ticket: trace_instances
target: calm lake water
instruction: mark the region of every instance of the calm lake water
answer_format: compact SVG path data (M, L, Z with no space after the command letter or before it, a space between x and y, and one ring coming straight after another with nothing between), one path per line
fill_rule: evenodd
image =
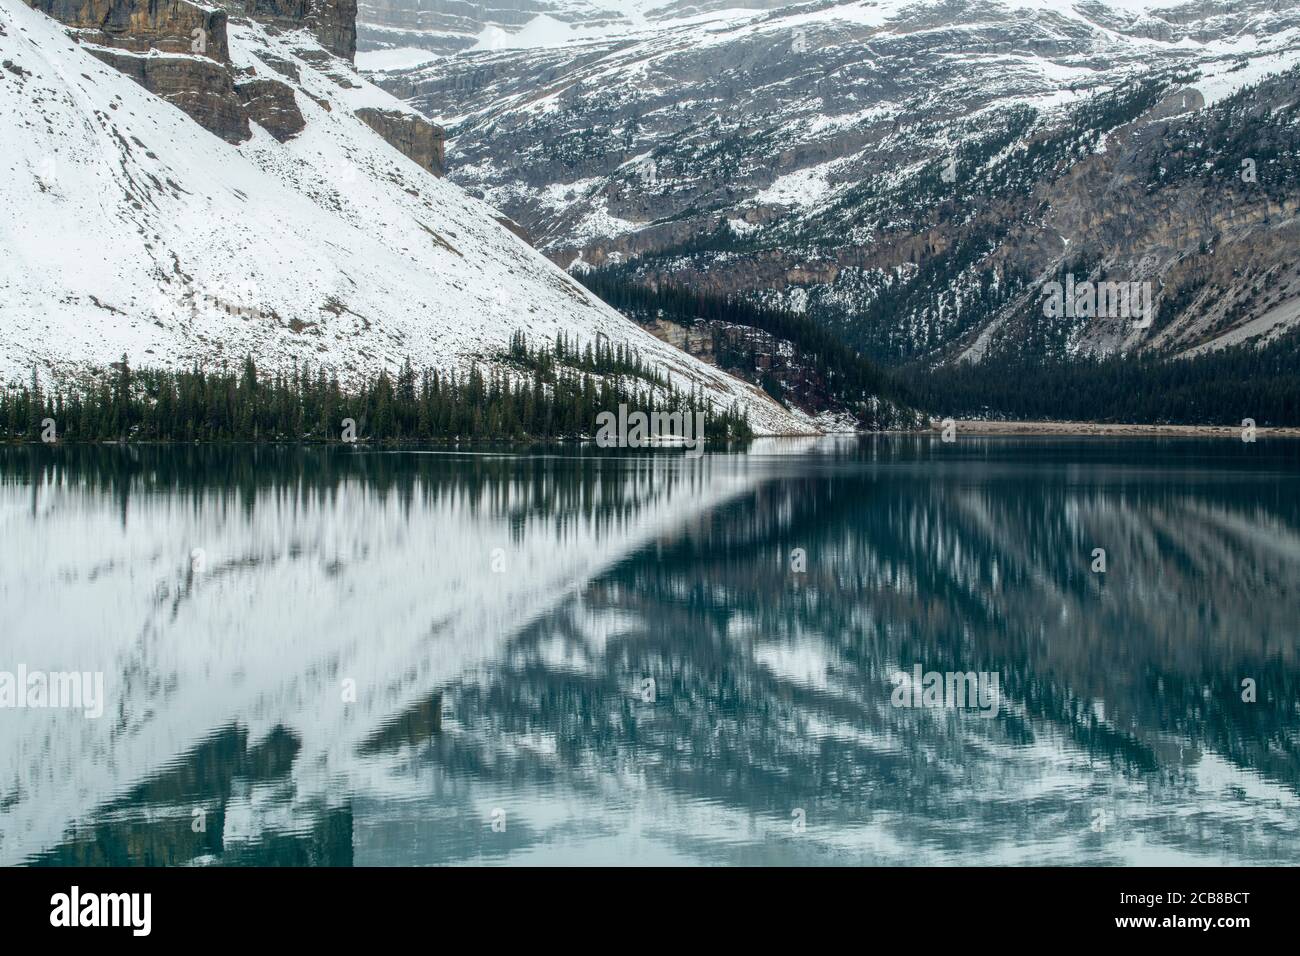
M1278 441L865 438L756 443L747 454L612 456L572 447L471 453L323 448L0 447L0 671L103 673L103 716L72 708L0 708L0 864L1219 864L1300 863L1300 445ZM945 698L940 706L895 706L916 670L996 678L996 708Z

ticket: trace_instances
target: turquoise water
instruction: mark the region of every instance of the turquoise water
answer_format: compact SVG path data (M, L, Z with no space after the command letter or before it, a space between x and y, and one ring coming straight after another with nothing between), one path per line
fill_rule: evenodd
M737 455L600 455L578 448L395 451L346 448L0 448L0 614L6 627L0 668L103 674L103 708L0 708L0 862L93 864L964 864L1291 863L1300 861L1300 445L1279 441L864 438L760 443ZM976 676L995 696L897 706L897 689L928 673Z

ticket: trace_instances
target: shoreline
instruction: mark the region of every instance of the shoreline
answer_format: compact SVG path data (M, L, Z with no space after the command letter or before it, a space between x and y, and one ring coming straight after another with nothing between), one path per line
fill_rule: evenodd
M506 445L591 445L596 443L589 435L545 438L469 438L357 440L268 438L258 439L62 439L49 443L34 439L0 438L0 447L45 446L204 446L401 448L411 446L446 447ZM1004 437L1163 437L1243 439L1242 426L1166 424L1094 423L1090 422L953 420L957 436ZM926 428L810 433L756 434L749 440L842 438L856 436L941 436L944 424L937 422ZM1256 426L1255 437L1300 438L1300 426ZM677 443L647 443L643 450L672 450L683 447ZM732 439L724 445L745 444L744 439Z
M954 420L957 433L990 436L1027 436L1166 437L1216 437L1241 439L1244 430L1241 425L1130 424L1117 423ZM1300 427L1294 426L1268 427L1259 425L1254 429L1256 437L1300 437ZM921 434L942 432L943 424L937 423L928 428L920 430Z

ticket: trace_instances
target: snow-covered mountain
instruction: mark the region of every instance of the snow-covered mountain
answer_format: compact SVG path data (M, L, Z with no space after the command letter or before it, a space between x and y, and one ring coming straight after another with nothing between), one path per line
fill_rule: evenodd
M346 4L313 4L298 22L276 12L256 19L184 3L139 9L116 1L79 8L37 0L64 24L15 0L0 0L0 203L5 211L0 243L0 374L7 383L79 374L127 355L132 364L173 367L241 360L247 353L268 369L296 362L332 368L346 379L404 362L447 369L494 361L517 329L549 341L561 330L581 341L603 337L635 346L682 388L699 387L718 404L743 403L761 432L809 430L761 393L655 339L615 313L501 224L498 213L441 177L441 131L359 75L352 64Z
M787 5L789 0L668 0L495 0L490 4L471 0L359 0L358 49L368 51L393 51L385 59L389 64L423 58L418 53L450 53L471 50L556 46L577 40L618 36L677 20L743 16L748 11L770 9Z
M562 265L633 263L640 278L793 307L842 330L846 340L886 360L980 358L1004 336L1020 341L1035 287L1069 267L1086 277L1152 283L1160 319L1142 330L1125 323L1092 323L1065 330L1066 347L1081 352L1154 347L1182 353L1296 326L1294 270L1284 251L1294 240L1296 202L1293 78L1276 79L1234 101L1233 93L1300 65L1300 5L1275 0L827 0L772 10L631 5L624 25L544 31L536 20L504 37L417 65L409 48L360 55L375 81L447 127L450 177L527 227L536 244ZM1250 161L1255 179L1237 176Z

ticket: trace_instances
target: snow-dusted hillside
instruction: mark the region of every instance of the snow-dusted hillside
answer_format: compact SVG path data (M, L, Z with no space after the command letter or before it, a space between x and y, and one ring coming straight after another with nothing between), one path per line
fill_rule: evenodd
M355 114L361 108L410 111L325 50L305 31L273 31L247 19L230 22L229 57L238 75L287 82L306 126L282 143L254 122L251 138L238 146L222 141L182 112L90 54L63 26L15 0L0 0L0 139L0 204L5 209L0 245L0 375L9 382L76 373L127 356L133 364L175 367L254 356L261 366L284 367L293 361L330 366L346 378L411 359L418 366L459 367L500 354L517 328L547 340L561 330L584 341L599 336L633 344L684 388L698 385L720 404L743 401L759 431L808 430L761 394L661 343L606 307L496 221L496 212L397 152ZM191 55L155 50L117 55L147 60Z
M1300 6L1271 0L968 0L831 0L764 11L666 5L597 35L527 26L463 52L401 69L398 50L359 56L378 82L447 127L450 177L527 227L537 244L563 265L636 262L641 277L797 309L846 329L851 342L889 359L981 354L964 321L973 316L969 288L982 273L1024 269L1027 282L1060 265L1067 247L1117 268L1114 278L1161 282L1163 302L1187 299L1176 273L1203 244L1218 251L1226 273L1266 275L1277 263L1237 244L1233 261L1226 251L1255 217L1275 230L1290 220L1256 195L1230 195L1222 188L1169 200L1185 219L1171 225L1164 208L1140 209L1149 150L1111 133L1132 118L1097 104L1152 80L1170 97L1144 116L1169 124L1250 84L1300 64ZM1036 169L1015 181L1017 207L997 206L980 176L1048 140L1062 143L1081 133L1079 112L1092 104L1102 139L1088 146L1109 168L1076 193ZM1085 232L1089 221L1109 218L1100 201L1115 189L1135 190L1124 198L1134 230L1151 232L1120 244ZM992 254L952 249L975 220L1021 231L1022 243ZM1207 343L1207 330L1226 332L1212 307L1198 310L1158 343L1185 349ZM1073 347L1105 350L1157 344L1155 331L1137 341L1123 329L1088 329L1072 340ZM884 292L902 287L918 302L882 305ZM874 308L891 328L858 328ZM1264 317L1272 302L1242 310L1242 322ZM1267 109L1288 106L1284 94Z

